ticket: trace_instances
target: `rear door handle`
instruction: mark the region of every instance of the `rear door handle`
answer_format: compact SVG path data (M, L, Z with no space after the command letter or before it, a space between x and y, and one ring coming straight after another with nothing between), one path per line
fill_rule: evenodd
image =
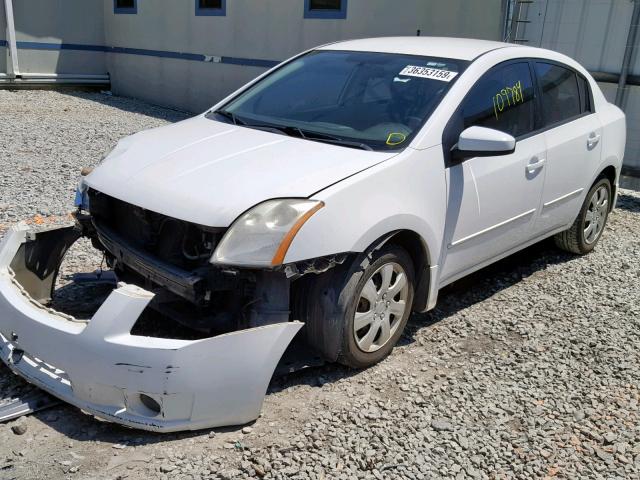
M589 149L591 149L595 147L599 142L601 138L602 137L598 134L592 133L589 137L587 143Z
M533 173L540 168L544 166L546 160L544 158L540 159L538 157L534 157L531 161L527 166L526 168L529 173Z

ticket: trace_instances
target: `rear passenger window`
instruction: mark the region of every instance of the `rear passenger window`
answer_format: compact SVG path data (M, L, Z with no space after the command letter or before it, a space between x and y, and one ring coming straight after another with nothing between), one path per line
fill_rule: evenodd
M591 92L589 84L587 80L582 75L578 75L578 84L580 92L581 108L581 113L593 113L593 110L591 102Z
M479 126L499 130L516 137L526 135L534 130L534 89L529 64L524 62L510 64L496 67L488 72L473 88L463 104L462 113L465 129L472 126Z
M583 111L584 105L581 101L580 91L576 73L570 69L564 68L554 64L539 62L535 62L535 68L542 93L542 98L543 116L545 125L549 125L563 122L580 115Z

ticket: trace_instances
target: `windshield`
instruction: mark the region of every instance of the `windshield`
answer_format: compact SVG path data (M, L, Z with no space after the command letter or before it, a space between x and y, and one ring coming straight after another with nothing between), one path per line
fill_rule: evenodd
M445 94L467 65L466 61L396 54L321 50L307 54L287 64L253 86L216 112L210 113L208 117L249 127L260 128L303 138L370 150L391 150L405 148L413 136L430 116Z

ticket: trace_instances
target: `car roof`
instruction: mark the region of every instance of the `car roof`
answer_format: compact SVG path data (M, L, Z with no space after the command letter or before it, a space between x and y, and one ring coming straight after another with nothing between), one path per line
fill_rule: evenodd
M518 48L518 45L485 40L444 37L387 37L371 38L337 42L320 47L323 50L338 50L372 52L404 54L448 58L463 60L473 60L481 55L490 51L502 48Z

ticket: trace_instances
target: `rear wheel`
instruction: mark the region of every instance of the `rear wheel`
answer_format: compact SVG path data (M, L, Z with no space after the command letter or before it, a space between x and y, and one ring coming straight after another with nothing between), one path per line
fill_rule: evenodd
M611 206L612 190L610 180L603 178L596 182L587 195L585 201L579 214L571 228L558 234L554 238L555 242L558 247L569 252L577 254L586 254L593 250L597 244L605 228Z
M328 359L356 368L366 367L377 363L389 354L401 336L410 315L414 294L414 268L411 258L404 249L392 245L386 246L356 260L353 265L339 267L317 277L305 279L304 288L299 288L296 294L295 318L306 322L307 341Z

